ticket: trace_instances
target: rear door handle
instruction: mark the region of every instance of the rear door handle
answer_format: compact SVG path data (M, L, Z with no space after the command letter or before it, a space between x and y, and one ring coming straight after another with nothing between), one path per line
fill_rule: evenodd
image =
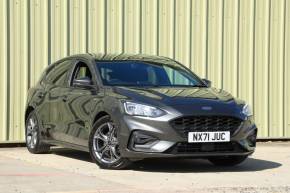
M40 92L41 93L38 93L37 97L39 98L43 98L44 97L44 93Z

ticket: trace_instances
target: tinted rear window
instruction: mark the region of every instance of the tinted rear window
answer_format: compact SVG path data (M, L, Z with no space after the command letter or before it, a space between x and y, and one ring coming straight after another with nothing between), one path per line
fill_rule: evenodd
M60 86L68 86L68 80L71 68L72 68L72 62L71 60L67 60L57 64L51 68L48 69L46 75L45 81L48 83Z

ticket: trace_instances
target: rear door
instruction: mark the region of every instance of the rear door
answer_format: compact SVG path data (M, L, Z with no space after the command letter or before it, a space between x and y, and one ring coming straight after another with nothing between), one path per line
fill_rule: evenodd
M66 92L70 89L69 85L69 81L75 60L71 59L67 59L59 62L56 65L47 75L46 80L47 85L46 88L47 95L48 95L46 103L48 108L46 109L49 113L48 124L46 124L46 127L48 138L55 140L62 141L66 141L65 130L63 123L68 119L69 111L64 104L64 102L66 99Z

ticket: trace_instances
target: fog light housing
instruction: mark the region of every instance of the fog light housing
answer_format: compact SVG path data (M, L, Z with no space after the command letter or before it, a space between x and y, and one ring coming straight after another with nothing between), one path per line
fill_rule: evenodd
M133 151L149 152L153 152L155 151L151 148L160 141L157 138L139 131L134 131L131 136L130 143L130 149L135 150Z
M248 145L251 147L255 147L256 145L257 131L258 130L254 130L254 132L253 132L247 137Z

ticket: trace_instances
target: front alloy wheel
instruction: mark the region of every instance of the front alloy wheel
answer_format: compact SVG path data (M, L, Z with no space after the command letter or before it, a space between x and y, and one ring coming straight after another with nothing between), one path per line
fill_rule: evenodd
M117 137L116 133L116 129L111 121L106 123L102 124L96 131L94 135L93 145L94 151L96 155L102 162L111 164L117 162L120 158L120 154L119 150Z
M95 123L94 128L90 137L90 145L89 143L91 157L101 168L112 169L121 169L125 167L130 163L128 159L124 158L121 157L118 140L116 127L112 121L111 121L109 116L104 116L99 120Z

